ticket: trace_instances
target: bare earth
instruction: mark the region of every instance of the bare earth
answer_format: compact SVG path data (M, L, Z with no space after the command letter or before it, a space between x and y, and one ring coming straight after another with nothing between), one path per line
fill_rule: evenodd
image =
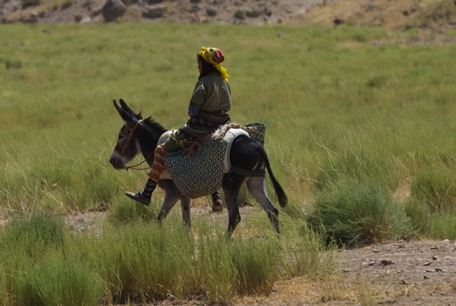
M277 282L273 293L270 297L260 298L244 298L239 300L239 305L380 305L425 305L429 306L446 305L456 305L456 242L446 241L405 241L380 244L357 249L340 251L337 257L338 264L333 279L328 282L316 283L304 278L300 278Z
M241 305L424 305L428 306L447 305L456 305L456 242L446 241L405 241L380 244L357 249L340 251L337 257L338 264L333 279L328 282L318 283L302 278L280 281L276 283L274 291L270 297L241 298L236 304Z

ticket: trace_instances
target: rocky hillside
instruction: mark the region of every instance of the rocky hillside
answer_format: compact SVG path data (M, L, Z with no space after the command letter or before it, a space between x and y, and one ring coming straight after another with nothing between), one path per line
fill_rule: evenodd
M285 22L295 15L304 13L316 5L322 4L325 0L290 0L286 1L280 0L65 0L61 1L51 0L5 0L0 2L0 18L3 23L24 22L37 22L48 23L59 22L64 23L81 22L85 23L89 22L132 21L142 21L147 22L154 21L196 23L204 23L215 22L219 23L274 24Z
M248 24L254 25L271 24L352 24L364 26L380 26L393 30L401 30L411 28L426 28L441 32L456 27L456 0L294 0L0 0L0 23L91 23L114 22L165 22Z

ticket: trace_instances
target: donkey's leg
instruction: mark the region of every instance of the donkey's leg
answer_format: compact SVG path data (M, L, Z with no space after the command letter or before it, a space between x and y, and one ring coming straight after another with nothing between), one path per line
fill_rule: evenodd
M189 229L191 225L191 216L190 212L191 202L190 198L185 196L181 196L180 199L181 203L181 207L182 217L184 222L187 226Z
M170 211L174 206L179 199L180 198L180 194L169 188L163 188L165 191L165 198L158 216L158 220L161 221L167 216Z
M269 219L273 225L275 229L278 234L280 233L278 217L278 210L274 206L269 198L267 194L264 177L250 177L246 183L249 191L252 195L259 203L267 213Z
M165 198L161 209L158 218L159 221L163 220L174 206L179 199L181 199L182 207L184 207L184 202L188 206L185 213L183 208L182 208L183 218L184 222L189 226L190 220L190 214L189 209L190 203L190 199L187 198L187 201L182 200L187 197L182 196L172 180L159 180L159 186L165 190Z
M241 220L239 209L239 203L238 201L240 189L245 179L244 177L232 173L224 176L222 186L224 191L226 207L228 212L228 234L230 237L237 225Z

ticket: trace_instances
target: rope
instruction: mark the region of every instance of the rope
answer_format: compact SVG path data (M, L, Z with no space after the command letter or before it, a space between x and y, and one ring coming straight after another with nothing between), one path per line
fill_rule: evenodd
M124 170L128 170L127 171L131 169L132 170L147 170L151 167L141 168L136 168L138 167L148 160L154 153L153 151L149 156L139 163L131 166L126 166L125 165Z

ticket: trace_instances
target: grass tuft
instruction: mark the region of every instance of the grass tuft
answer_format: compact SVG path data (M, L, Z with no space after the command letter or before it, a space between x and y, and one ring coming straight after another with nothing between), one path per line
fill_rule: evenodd
M59 254L56 255L48 253L46 257L31 269L30 273L23 274L19 277L18 284L17 303L21 305L35 305L39 306L52 305L98 305L103 301L104 286L102 281L97 274L92 271L86 266L67 261Z
M440 168L433 168L420 171L413 180L411 189L411 193L413 197L426 203L432 211L443 212L451 212L456 210L456 176L453 168Z
M36 212L29 216L23 215L15 218L9 222L4 231L2 248L11 254L18 253L26 256L31 260L38 260L45 254L45 250L50 249L59 249L64 247L65 239L67 231L63 218L49 213Z
M309 225L315 230L325 236L327 242L334 242L341 246L356 246L366 244L375 243L398 238L410 236L410 221L406 216L404 208L400 205L394 202L392 198L385 189L371 183L359 183L351 181L337 183L332 189L320 193L316 199L315 205L308 217Z

